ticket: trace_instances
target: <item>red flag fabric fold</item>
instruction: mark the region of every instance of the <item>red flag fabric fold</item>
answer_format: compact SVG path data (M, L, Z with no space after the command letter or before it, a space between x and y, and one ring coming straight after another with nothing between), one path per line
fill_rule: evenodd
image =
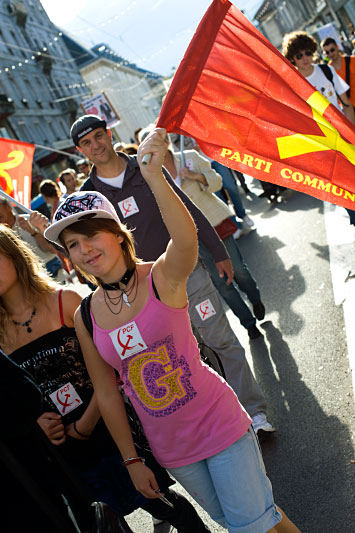
M225 165L260 179L298 190L316 197L355 210L355 129L339 110L332 105L318 92L299 73L244 16L240 11L227 0L214 0L202 20L175 75L158 120L158 126L173 132L193 137L205 154Z

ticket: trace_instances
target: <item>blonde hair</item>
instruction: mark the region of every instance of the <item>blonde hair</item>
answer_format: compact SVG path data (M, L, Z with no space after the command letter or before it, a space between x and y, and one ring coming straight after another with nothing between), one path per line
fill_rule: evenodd
M30 247L18 237L16 233L4 224L0 224L0 253L12 261L17 274L17 278L23 290L24 298L33 304L50 293L55 293L59 286L50 277L46 272L43 266ZM9 321L8 313L0 296L0 344L4 341L6 328Z

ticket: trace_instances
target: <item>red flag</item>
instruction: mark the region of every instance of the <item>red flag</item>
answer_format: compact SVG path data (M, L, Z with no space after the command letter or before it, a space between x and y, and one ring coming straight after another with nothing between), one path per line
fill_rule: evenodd
M260 179L298 190L316 197L355 210L355 130L351 123L292 66L248 20L240 11L227 0L214 0L202 20L175 75L158 119L158 126L173 132L193 137L208 156L229 167L234 168Z
M35 146L31 144L4 138L0 138L0 188L6 193L30 209L32 172L32 163Z

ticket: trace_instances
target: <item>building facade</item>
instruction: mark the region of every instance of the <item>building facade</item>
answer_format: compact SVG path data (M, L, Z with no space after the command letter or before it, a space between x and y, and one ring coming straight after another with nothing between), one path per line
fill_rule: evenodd
M75 61L86 84L87 96L104 93L121 121L113 130L116 138L124 142L134 142L134 131L139 127L143 127L155 121L160 111L162 97L166 94L162 76L140 68L121 57L104 43L99 44L90 49L86 49L77 42L66 36L66 43Z
M0 136L14 138L46 147L75 152L69 135L70 125L77 115L80 103L80 96L68 86L84 82L66 46L61 32L49 19L39 0L2 0L0 4ZM35 166L34 175L39 174L45 177L52 177L70 162L70 158L44 148L36 148L34 156Z
M317 37L317 29L327 24L332 23L339 34L346 38L350 36L355 27L355 0L266 0L265 0L260 7L254 16L254 20L258 22L259 28L268 39L276 48L281 49L283 35L292 31L299 30L305 30Z

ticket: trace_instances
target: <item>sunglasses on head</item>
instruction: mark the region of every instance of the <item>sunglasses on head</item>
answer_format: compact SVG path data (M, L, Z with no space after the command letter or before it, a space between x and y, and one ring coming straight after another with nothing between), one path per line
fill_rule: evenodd
M295 55L296 59L298 60L302 59L302 58L304 55L308 57L313 56L313 52L309 50L304 51L306 52L300 52Z
M334 47L328 50L325 50L324 48L324 53L326 54L335 52L336 49Z

